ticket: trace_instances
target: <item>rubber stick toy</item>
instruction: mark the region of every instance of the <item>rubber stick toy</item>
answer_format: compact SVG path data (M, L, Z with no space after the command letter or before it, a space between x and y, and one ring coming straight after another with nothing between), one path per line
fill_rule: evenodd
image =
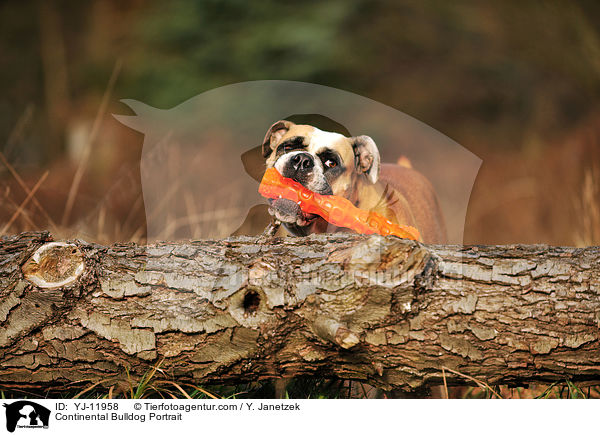
M367 234L393 235L403 238L414 240L419 240L420 236L419 232L415 227L394 224L383 216L377 213L356 208L347 198L331 195L323 195L311 191L292 179L283 177L275 168L267 168L259 187L259 193L264 197L273 199L284 198L298 203L305 213L317 214L333 225L351 229L358 233Z

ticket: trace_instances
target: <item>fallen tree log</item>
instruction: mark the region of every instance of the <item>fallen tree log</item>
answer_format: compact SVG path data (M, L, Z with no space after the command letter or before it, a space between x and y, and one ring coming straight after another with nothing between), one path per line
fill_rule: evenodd
M218 241L170 242L147 246L130 244L101 246L78 241L54 243L48 233L23 233L0 241L0 388L67 388L75 383L121 384L138 379L160 361L162 373L170 379L192 384L239 383L271 378L309 375L357 380L385 389L416 390L443 383L442 367L449 385L469 382L460 373L494 384L520 385L532 382L546 383L568 379L588 385L600 383L600 248L581 249L540 246L428 246L391 237L351 235L330 235L276 239L238 237Z

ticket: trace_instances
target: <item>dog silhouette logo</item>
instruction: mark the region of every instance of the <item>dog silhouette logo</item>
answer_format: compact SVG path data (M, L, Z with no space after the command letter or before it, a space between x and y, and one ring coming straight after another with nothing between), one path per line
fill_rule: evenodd
M22 400L8 404L4 404L6 416L6 427L9 432L14 432L16 428L48 428L51 411L43 406L31 401Z

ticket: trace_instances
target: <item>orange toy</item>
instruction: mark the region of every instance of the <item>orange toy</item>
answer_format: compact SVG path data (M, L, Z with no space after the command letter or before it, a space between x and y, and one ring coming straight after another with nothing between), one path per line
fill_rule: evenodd
M392 235L417 241L420 237L419 231L415 227L394 224L383 216L377 213L356 208L350 201L342 197L331 195L323 195L311 191L292 179L283 177L275 168L267 168L259 187L259 192L262 196L273 199L284 198L298 203L305 213L317 214L332 224L341 227L345 227L362 234L369 234Z

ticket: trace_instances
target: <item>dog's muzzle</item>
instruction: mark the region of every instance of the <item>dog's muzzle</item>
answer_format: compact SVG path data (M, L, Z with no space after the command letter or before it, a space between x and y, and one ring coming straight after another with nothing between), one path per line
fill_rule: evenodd
M333 194L332 190L324 174L323 168L320 160L309 153L301 151L292 151L279 157L274 166L284 177L293 179L310 190L317 193L330 195Z

